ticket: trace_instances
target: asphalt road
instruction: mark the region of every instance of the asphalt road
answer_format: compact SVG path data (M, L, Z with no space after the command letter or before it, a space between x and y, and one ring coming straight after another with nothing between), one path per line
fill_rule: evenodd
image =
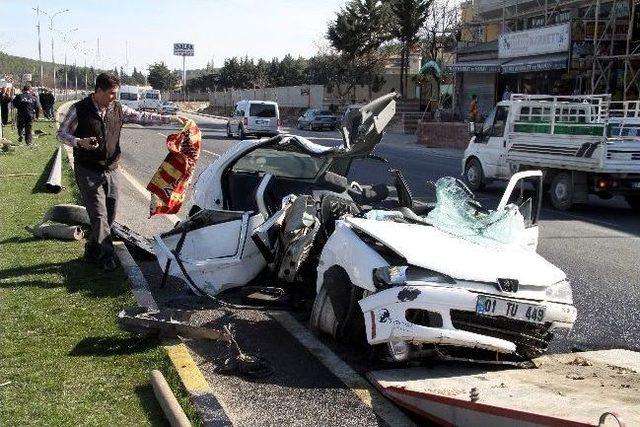
M616 347L640 350L640 269L637 264L640 253L640 224L638 214L629 209L623 200L616 198L606 201L596 199L570 212L558 212L545 203L540 224L539 253L565 271L572 282L575 304L578 309L578 319L572 332L559 346L565 349L572 348L596 349ZM389 165L402 170L416 196L432 199L433 194L426 182L446 175L459 176L461 153L457 151L430 149L415 145L413 135L387 134L374 153L389 160ZM143 128L134 125L125 127L122 137L123 155L122 164L124 171L144 187L166 154L165 136L176 127L164 126ZM166 219L156 218L148 220L147 201L126 179L122 188L128 193L127 202L120 207L119 217L122 222L147 235L167 229L170 224ZM199 116L193 116L203 131L203 149L196 176L221 153L238 141L227 139L223 121ZM379 183L385 180L387 165L368 160L354 165L350 177L364 183ZM293 131L321 144L339 144L341 140L338 132ZM494 184L476 195L489 208L494 207L504 188L502 184ZM188 212L189 206L184 206L182 212Z

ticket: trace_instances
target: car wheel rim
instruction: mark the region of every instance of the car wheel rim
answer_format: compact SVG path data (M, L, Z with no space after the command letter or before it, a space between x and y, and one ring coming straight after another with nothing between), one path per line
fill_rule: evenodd
M476 169L475 166L472 166L468 169L467 174L467 179L470 183L475 184L476 184L478 178L478 174Z
M554 190L555 195L558 200L563 201L568 198L568 186L565 182L561 182L556 185L556 186Z

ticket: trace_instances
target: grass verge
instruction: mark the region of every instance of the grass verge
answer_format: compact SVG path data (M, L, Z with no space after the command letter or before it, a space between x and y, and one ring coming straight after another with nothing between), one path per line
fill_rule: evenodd
M116 315L123 307L135 304L123 272L106 273L81 261L84 243L34 239L23 227L38 223L48 208L55 204L80 202L67 159L63 154L63 191L57 195L44 192L44 184L58 144L55 139L55 125L51 122L36 122L33 127L48 133L34 140L38 147L28 149L23 145L8 153L0 153L0 386L0 426L50 425L105 425L166 425L163 414L155 399L149 379L151 369L162 369L174 389L180 385L165 353L156 339L141 340L119 330L115 322ZM5 127L5 137L17 141L15 130ZM180 398L182 404L189 404L183 392ZM188 407L189 416L195 416L194 408Z

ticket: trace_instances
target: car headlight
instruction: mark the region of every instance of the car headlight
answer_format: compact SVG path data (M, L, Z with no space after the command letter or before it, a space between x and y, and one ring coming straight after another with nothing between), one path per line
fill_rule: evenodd
M411 281L425 281L423 282L454 284L456 283L454 279L446 275L428 269L412 266L387 266L377 268L373 270L373 280L374 286L378 289L384 289L397 286L402 286Z
M572 289L569 281L563 280L547 287L546 292L546 298L550 300L561 302L566 302L573 303Z

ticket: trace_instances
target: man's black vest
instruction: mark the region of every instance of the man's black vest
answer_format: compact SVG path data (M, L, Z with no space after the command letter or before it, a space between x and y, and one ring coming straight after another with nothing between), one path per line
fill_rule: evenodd
M78 122L74 135L78 138L96 137L99 145L97 149L93 150L89 150L79 147L74 148L74 158L76 163L87 168L97 170L112 170L117 169L121 151L119 142L121 130L123 123L123 114L121 104L117 102L111 107L107 111L103 120L100 116L91 97L89 96L75 104Z

